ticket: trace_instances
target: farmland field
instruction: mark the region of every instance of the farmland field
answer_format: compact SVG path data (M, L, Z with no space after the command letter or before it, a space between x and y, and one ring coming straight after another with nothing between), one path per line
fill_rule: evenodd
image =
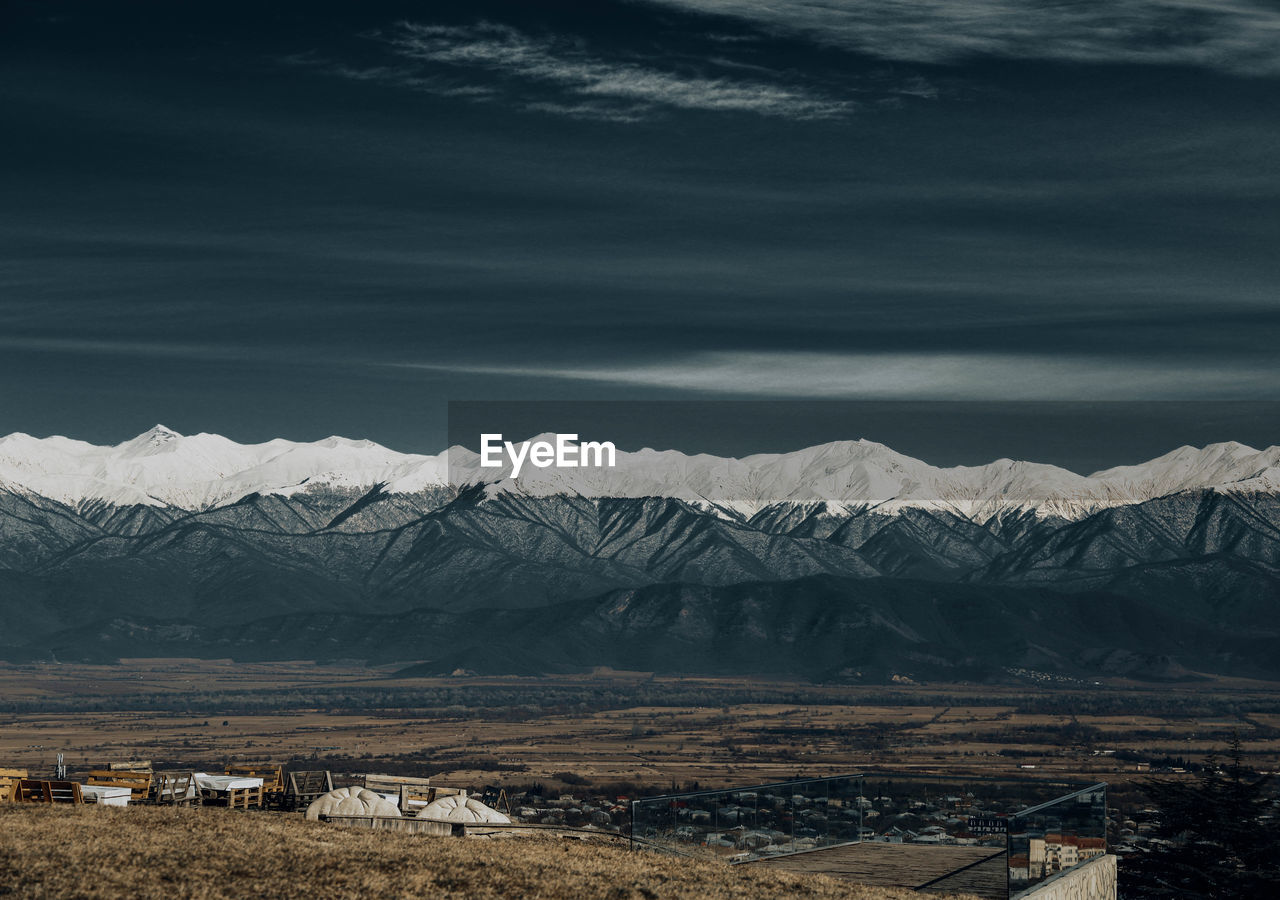
M1046 775L1121 782L1220 750L1238 735L1251 767L1280 768L1280 684L1225 680L1155 685L1129 682L983 685L834 685L759 679L680 678L607 671L582 676L399 678L391 670L303 663L247 664L185 660L137 660L114 666L0 665L0 764L50 770L59 751L73 772L107 760L148 758L159 767L213 768L230 761L293 762L350 773L373 771L427 775L460 785L549 783L625 785L643 794L690 784L712 787L872 769L980 775Z

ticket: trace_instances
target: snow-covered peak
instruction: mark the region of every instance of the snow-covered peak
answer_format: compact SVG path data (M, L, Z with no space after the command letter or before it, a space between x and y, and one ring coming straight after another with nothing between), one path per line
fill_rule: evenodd
M119 446L136 450L151 449L162 447L182 438L181 434L161 424L157 424L150 429L130 440L125 442Z
M0 486L35 493L73 506L86 501L171 506L196 511L234 502L252 493L285 495L325 487L364 489L379 485L389 493L418 493L453 485L485 483L487 494L517 493L529 496L668 497L749 514L774 503L824 504L829 510L941 508L979 519L1012 508L1033 509L1043 515L1078 517L1108 506L1129 504L1188 489L1275 491L1280 481L1280 446L1261 451L1235 442L1180 448L1143 464L1118 467L1085 476L1052 465L1002 459L980 466L936 467L870 440L838 441L792 451L733 458L666 450L617 451L616 467L542 468L526 463L514 479L509 459L501 468L481 468L479 455L458 446L438 455L403 454L371 441L333 436L309 443L277 439L257 444L241 444L216 434L183 435L160 425L115 446L99 446L63 437L36 438L19 432L0 439ZM555 443L554 433L531 438Z
M1203 448L1184 446L1140 465L1115 467L1093 474L1092 479L1113 486L1117 489L1143 494L1153 492L1163 494L1196 487L1223 485L1252 478L1280 463L1280 446L1261 451L1237 442L1212 443Z
M514 479L510 465L481 471L478 455L458 447L450 451L451 483L486 483L489 496L509 492L532 496L577 495L588 497L672 497L749 515L776 503L820 504L835 512L872 508L889 513L905 508L933 508L981 519L1014 509L1028 509L1044 515L1078 518L1106 507L1140 502L1186 489L1234 489L1265 490L1270 481L1263 477L1280 463L1280 447L1261 452L1238 444L1179 450L1146 464L1085 476L1052 465L1005 459L979 466L936 467L870 440L832 442L785 453L757 454L738 459L650 449L618 453L616 468L536 468L526 464Z
M320 484L357 488L403 480L421 469L435 473L434 484L443 485L443 466L439 458L394 452L371 441L332 437L309 443L275 439L261 444L241 444L219 435L206 433L184 436L159 424L132 439L113 446L98 446L55 436L43 440L19 434L0 439L0 482L72 505L88 500L120 504L166 505L198 511L238 500L252 493L290 493ZM423 490L432 480L418 478Z

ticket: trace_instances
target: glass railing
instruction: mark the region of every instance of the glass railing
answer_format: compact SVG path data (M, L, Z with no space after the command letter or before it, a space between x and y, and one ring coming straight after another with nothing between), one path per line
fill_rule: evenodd
M712 856L734 863L759 861L810 851L842 847L836 868L845 876L865 883L894 885L935 892L970 893L989 898L1017 897L1061 871L1106 853L1106 784L1086 785L1061 781L888 773L863 773L731 789L672 794L632 802L632 845L693 856Z
M1107 792L1105 783L1099 783L1015 813L1007 820L1009 895L1015 898L1029 891L1042 882L1071 867L1082 864L1107 853Z
M1071 788L1061 783L1041 783L973 777L867 773L864 778L867 803L864 818L865 839L869 841L945 846L976 846L1003 849L1005 842L1003 820L1014 811L1059 795Z
M887 883L933 892L974 894L986 898L1008 897L1007 829L1010 819L1019 812L1071 794L1084 787L1078 783L1037 779L1009 779L986 776L951 776L893 773L864 773L866 804L863 815L864 854L879 844L902 845L898 851L886 846L879 855L892 870ZM875 876L876 870L868 865L865 870Z
M862 812L865 805L860 774L791 781L739 789L674 794L632 801L632 837L634 844L683 854L712 856L740 862L832 847L858 841L862 833Z

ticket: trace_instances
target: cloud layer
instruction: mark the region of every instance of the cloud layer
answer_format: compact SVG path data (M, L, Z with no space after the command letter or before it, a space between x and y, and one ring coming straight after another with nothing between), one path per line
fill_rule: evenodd
M709 351L654 361L607 366L436 365L409 364L405 367L475 374L570 380L730 396L842 399L981 399L995 397L1006 400L1129 399L1193 399L1237 397L1242 391L1259 396L1273 396L1277 367L1252 361L1196 367L1176 358L1119 359L1097 355L1069 355L1054 357L1025 353L835 353L772 351Z
M484 22L466 27L404 23L385 36L398 55L413 62L447 66L459 72L485 76L525 90L525 108L573 117L635 122L663 109L750 113L799 120L825 119L843 116L853 108L850 102L821 95L804 87L757 79L718 77L680 71L651 59L607 59L582 48L577 42L556 36L530 35L506 25Z
M1280 5L1264 0L1079 0L1075 2L1029 3L1024 0L803 0L781 4L770 0L648 0L653 3L686 11L731 17L747 21L770 32L801 36L826 44L887 59L918 63L953 63L976 57L1039 59L1095 64L1110 63L1192 66L1244 75L1280 75Z

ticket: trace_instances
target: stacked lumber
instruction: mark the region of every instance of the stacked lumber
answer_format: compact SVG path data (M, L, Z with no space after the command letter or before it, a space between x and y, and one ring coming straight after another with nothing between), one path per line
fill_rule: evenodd
M149 774L153 772L151 760L125 760L127 761L108 762L102 768L113 771L140 772L144 772Z
M28 777L27 769L5 768L0 768L0 802L11 802L15 800L17 785L19 781Z

